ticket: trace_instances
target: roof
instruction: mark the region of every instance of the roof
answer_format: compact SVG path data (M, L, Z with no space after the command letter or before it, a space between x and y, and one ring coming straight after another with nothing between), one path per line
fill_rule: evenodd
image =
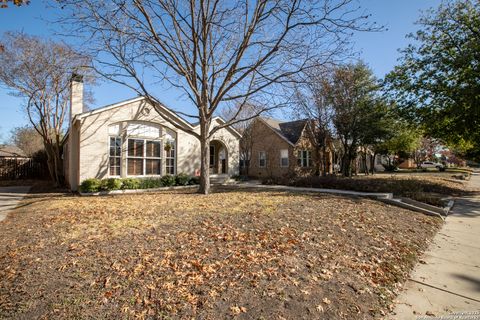
M0 145L0 157L19 157L26 158L28 157L24 151L17 147L13 145Z
M286 122L282 122L282 121L270 118L265 118L261 117L260 119L264 121L265 123L286 140L293 145L297 143L301 137L303 131L308 121L305 119Z
M75 117L75 119L81 119L85 117L116 108L147 99L143 96L141 96L130 99L126 100L113 104L102 107L89 111L78 114ZM156 100L162 111L168 116L174 119L180 123L180 124L185 126L189 129L193 129L199 126L199 123L191 123L184 119L171 109L167 107L160 101ZM240 139L241 135L237 130L230 126L225 128L229 130ZM215 117L211 120L221 122L222 124L226 122L222 117Z

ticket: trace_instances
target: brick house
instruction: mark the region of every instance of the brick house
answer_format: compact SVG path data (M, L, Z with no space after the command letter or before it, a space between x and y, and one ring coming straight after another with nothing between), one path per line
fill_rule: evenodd
M320 153L312 144L308 137L307 128L309 124L309 120L301 120L284 122L269 118L259 117L254 120L250 126L250 136L251 142L249 152L241 152L241 154L249 154L249 159L244 157L240 162L242 173L255 178L276 177L282 177L292 175L310 175L319 174L321 169L318 161ZM327 159L329 159L327 166L328 173L333 173L332 146L328 146L328 152ZM242 139L246 138L245 134Z

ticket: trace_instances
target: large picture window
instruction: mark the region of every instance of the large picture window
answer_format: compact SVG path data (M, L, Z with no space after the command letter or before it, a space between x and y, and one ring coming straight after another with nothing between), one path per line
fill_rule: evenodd
M311 158L311 152L308 150L299 150L297 154L297 162L298 166L303 167L309 167L312 165L310 164Z
M161 145L160 141L147 140L141 139L128 139L127 166L127 174L136 176L147 175L161 175Z
M109 149L109 175L112 176L120 176L121 174L121 138L119 137L110 137Z

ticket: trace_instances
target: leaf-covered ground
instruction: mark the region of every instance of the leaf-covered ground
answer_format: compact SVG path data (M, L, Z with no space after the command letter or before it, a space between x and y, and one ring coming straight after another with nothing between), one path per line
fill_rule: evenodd
M373 201L312 194L303 195L278 192L259 192L222 189L207 197L190 192L175 192L105 197L37 197L25 200L23 206L15 210L0 226L0 319L64 319L69 318L118 319L125 318L276 319L367 319L380 318L389 310L392 299L412 267L417 256L425 247L441 224L441 220Z

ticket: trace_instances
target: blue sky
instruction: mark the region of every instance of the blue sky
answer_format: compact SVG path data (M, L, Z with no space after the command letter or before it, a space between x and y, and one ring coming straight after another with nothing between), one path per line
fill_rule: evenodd
M406 33L414 32L417 28L414 23L418 19L420 11L440 5L440 0L359 0L361 6L372 15L371 19L381 25L385 25L388 29L384 32L368 33L359 33L354 36L355 47L360 53L360 57L370 66L377 77L381 78L393 68L399 55L397 50L406 46L408 41L405 37ZM51 18L54 13L51 9L45 8L44 1L33 0L29 6L21 7L11 7L7 9L0 9L0 34L6 31L22 31L26 33L47 37L53 36L52 27L45 20ZM7 142L10 137L10 132L12 128L27 124L27 120L21 109L22 100L8 95L8 89L0 87L0 142ZM124 100L135 96L135 93L121 86L107 83L103 83L93 88L95 102L93 108ZM166 89L159 97L168 105L177 105L178 110L183 108L177 104L178 94Z

